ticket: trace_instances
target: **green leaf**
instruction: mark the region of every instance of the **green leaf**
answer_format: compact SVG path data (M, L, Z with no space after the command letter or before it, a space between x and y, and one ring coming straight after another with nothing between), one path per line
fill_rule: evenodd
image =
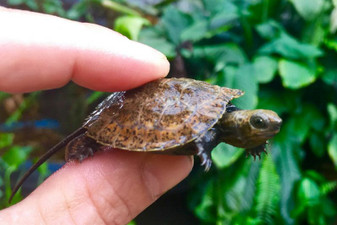
M126 225L137 225L135 221L134 220L130 222Z
M172 6L168 6L164 11L161 22L164 26L167 33L167 35L170 41L176 46L178 46L181 42L181 33L188 27L192 24L192 20L191 17L178 10L174 7Z
M326 145L325 140L323 136L316 133L312 133L309 138L310 148L311 146L312 151L315 155L319 157L323 157L326 151Z
M276 73L278 67L278 63L277 60L271 57L265 56L257 56L253 61L254 67L255 69L258 82L263 83L267 83L271 81L274 77Z
M259 49L260 54L271 54L276 53L281 55L286 58L293 59L308 59L317 57L322 55L323 54L321 50L313 45L301 43L287 34L285 33L281 33L280 37L272 40L272 41L261 47L260 51Z
M325 39L324 42L325 46L335 51L337 51L337 40L335 39ZM336 13L337 15L337 10Z
M193 209L198 217L204 221L213 224L239 224L243 224L234 222L238 220L242 223L242 213L246 213L252 206L255 192L255 186L256 178L259 170L259 162L253 163L241 157L241 159L237 160L233 166L224 169L215 174L206 181L202 182L206 184L202 188L203 191L197 195L193 194L194 198L198 198L199 206L194 206Z
M213 29L217 29L221 27L229 27L226 29L223 30L228 30L229 28L234 26L234 22L239 18L239 15L237 11L230 12L226 11L224 11L217 14L211 18L210 23L210 28Z
M223 69L219 74L218 83L219 85L238 89L242 90L246 93L243 96L237 99L233 100L233 103L240 108L250 109L255 108L257 104L257 100L258 84L255 73L254 66L248 63L240 66L238 68L234 66L228 66Z
M42 183L44 180L50 173L48 166L48 163L46 162L44 163L37 168L38 171L40 176L39 177L38 183Z
M202 21L198 21L189 27L184 30L181 34L181 41L189 41L196 42L204 38L206 35L208 31L208 22L204 20L200 20Z
M118 32L126 36L132 40L138 40L138 38L141 28L145 25L149 25L150 23L149 21L141 17L131 16L121 16L123 17L119 17L115 20L115 24L114 29Z
M315 71L314 71L306 65L297 62L284 59L281 59L279 63L279 70L282 81L284 87L292 89L298 89L306 86L314 82L316 78L316 76Z
M332 103L328 103L327 107L328 115L329 113L330 122L330 126L332 130L336 124L337 126L337 107L336 105Z
M307 123L311 125L307 126L315 130L315 131L320 133L323 129L327 119L326 118L317 107L316 105L307 103L303 103L298 112L296 116L297 116L301 117L299 119L303 120Z
M331 69L329 70L328 70L324 73L323 73L322 77L321 77L324 82L329 85L336 85L337 83L337 69Z
M226 0L203 0L203 4L206 10L210 12L213 16L214 15L218 13L227 12L225 13L235 12L239 9L238 8L235 4L230 1Z
M56 0L44 0L43 3L43 8L44 12L50 14L55 14L64 17L65 15L65 10L63 8L62 1Z
M21 117L24 111L28 109L34 102L40 93L39 91L38 91L30 93L27 97L24 98L24 99L16 110L16 111L11 114L6 120L6 124L9 124L13 122L18 121Z
M274 20L270 20L266 22L258 25L257 24L256 29L259 35L264 38L269 40L278 38L283 31L284 33L284 31L281 25L275 21Z
M332 138L329 142L328 147L328 153L336 168L337 170L337 134L335 133Z
M10 133L0 133L0 149L3 148L7 147L11 145L12 145L14 137L14 134Z
M257 97L258 89L258 84L256 76L256 72L253 65L247 63L239 67L233 81L233 85L231 87L242 90L246 93L241 97L233 101L238 107L248 109L252 109L256 107L258 99Z
M11 167L15 169L17 169L27 158L32 149L29 145L29 147L13 146L2 156L2 159Z
M321 13L324 8L325 1L323 0L291 0L291 1L299 14L306 20L310 21L314 19Z
M215 204L213 200L217 200L212 198L215 194L214 188L214 184L215 183L211 182L205 187L206 190L204 194L203 192L203 196L199 205L195 208L195 212L198 217L204 221L210 221L214 222L215 218L213 215L215 214L214 209L214 204Z
M325 122L323 117L320 113L313 105L308 104L304 105L299 109L298 109L296 113L289 118L288 119L284 125L283 125L281 130L284 130L289 138L290 138L292 142L299 144L303 144L306 140L308 138L310 129L314 129L318 132L320 132L323 128Z
M160 34L160 32L153 28L147 28L149 29L145 29L140 32L139 41L156 49L166 55L166 57L170 58L174 58L176 55L175 46L163 37L164 36Z
M25 4L31 9L35 11L38 11L39 9L39 5L38 7L37 1L29 0L25 0Z
M319 201L320 193L318 185L312 180L308 178L305 178L301 180L298 192L298 196L300 201L301 202L310 206L311 206L318 203Z
M24 3L26 1L24 0L9 0L6 2L10 5L19 5Z
M90 6L90 2L88 1L79 1L73 5L72 6L67 12L66 10L66 17L73 20L79 20L79 18L83 16L85 17L86 14L88 14Z
M95 92L92 92L86 100L86 102L88 105L91 104L99 99L105 95L107 93L97 91L93 91Z
M233 22L238 19L240 15L238 7L229 1L225 0L215 0L207 1L209 0L205 1L204 2L205 6L211 13L211 15L209 19L210 21L210 28L212 29L216 29L220 27L229 26L234 26ZM221 2L222 3L217 3L217 2Z
M224 68L226 65L231 64L241 65L247 62L247 57L242 49L237 45L233 43L227 43L227 44L208 46L210 47L205 48L205 53L207 57L216 63L215 65L216 71L220 71L219 70Z
M224 143L220 143L212 152L212 159L214 163L217 167L222 169L231 165L241 156L244 151L243 149L239 149L230 145L228 145Z
M335 33L337 29L337 10L336 6L335 6L330 16L330 33Z
M258 108L263 108L272 110L276 112L280 115L284 113L287 113L289 109L297 108L298 102L301 96L297 93L289 91L287 92L282 92L276 91L272 88L268 89L264 88L259 91L259 96Z
M11 96L11 94L3 92L0 92L0 101L2 101L2 100L7 98Z
M202 46L196 46L193 51L193 56L199 58L201 58L215 64L215 69L213 69L217 72L223 70L228 64L241 65L243 64L247 61L247 57L242 49L237 45L233 43L228 43L226 44L221 44ZM185 57L188 57L188 54L184 54ZM227 84L230 85L232 84Z

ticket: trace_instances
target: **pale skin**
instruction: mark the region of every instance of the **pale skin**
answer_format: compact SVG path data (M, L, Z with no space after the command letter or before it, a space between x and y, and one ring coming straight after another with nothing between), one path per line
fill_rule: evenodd
M126 90L167 75L169 68L169 64L165 56L150 47L131 41L119 34L106 28L95 25L75 22L47 15L8 9L0 7L0 91L12 93L21 93L58 88L63 86L72 80L79 85L95 90L106 91L115 91ZM68 163L51 176L32 193L19 203L13 206L0 211L0 224L108 224L119 225L126 224L167 191L187 176L193 165L193 158L189 156L158 155L117 150L106 152L97 152L94 157L85 160L81 163L75 162Z

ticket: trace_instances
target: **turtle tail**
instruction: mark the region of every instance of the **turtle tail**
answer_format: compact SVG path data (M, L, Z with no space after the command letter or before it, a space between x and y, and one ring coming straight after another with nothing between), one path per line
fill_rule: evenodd
M61 141L50 149L43 155L39 159L36 163L31 166L27 172L22 176L13 189L10 197L8 201L10 204L14 196L19 189L29 176L42 164L46 161L53 155L64 147L72 140L82 134L86 132L86 128L82 127L76 130Z

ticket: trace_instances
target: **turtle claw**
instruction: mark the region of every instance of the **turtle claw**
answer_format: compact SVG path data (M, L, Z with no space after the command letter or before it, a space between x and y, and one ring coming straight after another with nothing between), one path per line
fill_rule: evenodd
M261 159L261 153L266 153L264 154L268 155L268 153L265 148L265 145L261 145L251 149L246 149L246 159L249 155L253 156L254 160L255 162L256 160L257 155L260 161Z
M210 157L207 153L201 152L203 153L198 154L198 155L200 158L201 162L201 166L204 166L205 170L205 172L208 172L210 170L212 163L212 161Z
M202 166L204 166L204 171L207 172L210 170L212 164L212 160L211 159L207 159L207 160L202 162L201 165Z

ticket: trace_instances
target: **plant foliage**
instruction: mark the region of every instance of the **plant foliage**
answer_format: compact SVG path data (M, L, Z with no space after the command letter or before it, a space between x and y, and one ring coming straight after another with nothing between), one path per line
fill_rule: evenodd
M202 177L191 192L190 207L203 224L332 224L336 215L336 203L330 199L336 198L337 162L337 36L337 1L333 0L234 0L156 1L152 4L141 1L134 1L80 0L68 10L64 10L57 0L38 1L39 6L32 0L9 0L10 5L25 4L34 9L45 12L50 12L73 19L84 19L88 21L95 21L95 16L92 12L93 8L104 9L115 14L114 27L128 37L145 43L161 51L171 60L172 66L173 76L187 76L208 81L214 84L242 89L246 94L234 103L240 108L264 108L276 111L284 121L280 134L275 137L269 148L270 154L257 162L245 158L242 150L221 144L212 153L215 166L207 176ZM0 139L0 146L10 142L11 136Z

